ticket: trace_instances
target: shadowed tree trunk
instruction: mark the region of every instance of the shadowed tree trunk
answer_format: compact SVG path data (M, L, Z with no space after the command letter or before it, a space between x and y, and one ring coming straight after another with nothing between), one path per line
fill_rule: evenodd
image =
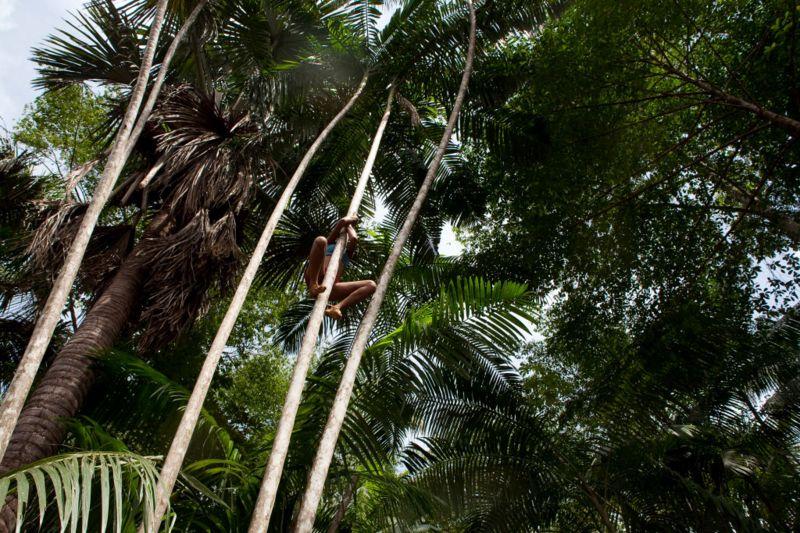
M795 242L800 242L800 223L790 215L778 209L774 208L755 196L749 196L742 192L731 187L727 187L725 190L741 203L741 207L745 212L749 212L773 223L778 229Z
M94 381L93 354L112 348L119 335L127 324L139 300L141 287L147 271L146 239L142 239L126 259L106 289L91 308L76 332L59 352L23 409L0 467L0 475L54 454L66 434L63 419L74 417L79 411ZM0 533L15 532L16 510L16 499L8 499L0 517ZM159 231L167 219L166 212L161 212L151 223L146 233L152 235Z
M0 460L3 460L22 410L73 285L92 235L104 207L113 192L113 188L122 171L155 104L170 64L181 42L208 0L200 0L173 40L163 59L160 71L145 105L141 110L161 30L164 25L168 0L159 0L156 9L136 82L133 88L130 101L107 161L93 194L92 199L80 224L63 265L53 286L17 369L0 406Z
M326 533L336 533L338 532L347 510L351 503L353 498L358 480L358 475L353 475L342 497L342 499L335 515Z
M313 529L317 510L322 494L330 465L353 391L359 366L402 251L418 218L442 161L456 125L466 94L472 72L475 55L477 26L474 0L467 0L470 23L469 41L463 74L450 116L437 150L404 223L396 238L389 256L379 277L376 290L354 337L338 389L311 468L295 526L292 531L296 533L310 533Z

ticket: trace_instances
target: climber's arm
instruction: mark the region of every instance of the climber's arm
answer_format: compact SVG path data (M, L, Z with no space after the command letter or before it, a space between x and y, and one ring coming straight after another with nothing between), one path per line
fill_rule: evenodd
M328 237L328 243L331 244L335 243L339 236L342 231L346 228L352 228L352 225L357 222L357 217L347 217L339 220L334 227Z
M352 225L348 225L347 228L348 241L347 242L347 250L348 256L352 258L355 256L358 240L359 240L358 235L355 229Z

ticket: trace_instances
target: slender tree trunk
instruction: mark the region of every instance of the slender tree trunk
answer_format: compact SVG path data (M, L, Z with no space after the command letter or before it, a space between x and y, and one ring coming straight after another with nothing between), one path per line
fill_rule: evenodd
M689 78L696 86L706 91L710 94L718 98L728 105L741 108L787 131L795 136L800 135L800 121L794 119L790 117L768 110L757 104L726 92L702 80Z
M795 242L800 242L800 222L788 214L780 210L775 208L759 199L756 194L752 195L746 193L728 184L721 184L727 194L734 198L740 204L736 209L744 213L749 213L771 222L785 235Z
M144 240L140 242L123 263L109 285L92 307L76 332L57 354L52 364L31 396L20 416L0 468L0 475L51 455L55 453L65 434L64 420L75 416L79 411L94 381L93 355L111 348L128 322L140 296L140 289L145 277L147 260ZM14 499L6 502L0 522L0 533L14 531L16 503ZM163 213L154 219L150 226L149 234L160 229L167 217Z
M378 316L383 300L405 244L420 213L449 143L465 98L473 66L476 43L476 18L473 0L466 0L469 6L470 26L469 44L463 76L451 114L435 156L403 226L396 239L378 282L376 291L357 331L344 372L315 457L301 505L295 531L306 533L312 531L317 510L331 461L352 394L358 368L370 335Z
M800 222L789 214L779 209L776 209L758 200L755 200L748 205L748 200L741 205L733 206L722 206L690 205L667 202L649 204L655 207L678 208L680 209L702 211L717 211L738 213L753 216L773 224L779 230L785 235L795 242L800 242Z
M168 0L159 0L135 86L119 132L115 140L105 168L95 189L93 198L81 222L64 264L55 282L20 363L4 398L0 415L0 461L4 457L19 417L48 345L59 320L96 224L126 161L131 132L143 100L159 38L164 22Z
M582 489L589 499L595 509L598 513L602 522L604 525L608 533L616 533L616 528L611 521L606 508L593 488L580 478L579 482Z
M211 77L208 72L208 66L203 48L199 37L196 32L193 32L190 38L192 49L195 57L197 78L198 84L200 85L202 93L206 95L210 94L212 86Z
M796 243L800 241L800 223L795 219L785 213L773 208L756 198L749 201L743 201L742 209L760 217L773 223L779 230Z
M129 158L157 102L172 61L173 60L178 48L185 39L189 31L196 21L202 11L210 0L199 0L197 4L174 37L169 47L166 52L153 85L139 117L127 143L125 155L125 161Z
M346 116L365 88L369 76L366 72L356 91L340 112L331 121L319 135L307 152L280 197L262 233L209 350L163 465L156 492L156 505L154 517L149 523L155 528L159 526L167 509L170 495L174 486L187 451L203 405L224 348L231 333L276 227L307 167L335 126ZM138 530L143 533L145 525L141 525Z
M592 505L596 510L608 533L616 533L616 526L611 522L606 505L602 501L602 499L592 485L587 482L570 461L556 449L552 450L559 463L571 471L582 490L587 496Z
M727 92L720 88L702 79L689 75L682 70L665 61L658 61L658 64L678 78L691 84L703 91L710 96L729 106L742 109L796 136L800 135L800 121L765 108L758 104Z
M783 233L792 239L795 243L800 242L800 222L793 218L777 210L768 207L764 207L757 204L755 212L774 223Z
M325 274L323 284L327 289L317 296L302 342L293 372L264 477L249 529L249 533L261 533L267 531L290 442L291 436L302 395L304 385L324 317L324 312L338 272L338 268L328 268ZM385 110L373 140L370 151L347 212L348 218L357 215L377 157L382 138L389 120L396 87L392 85ZM343 231L338 238L329 265L338 265L346 245L347 234Z
M353 475L346 489L336 513L326 533L334 533L338 532L340 525L353 498L358 480L358 475Z

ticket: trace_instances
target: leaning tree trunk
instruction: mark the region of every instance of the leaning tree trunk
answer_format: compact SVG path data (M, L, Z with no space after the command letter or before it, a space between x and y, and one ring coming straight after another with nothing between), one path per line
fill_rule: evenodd
M305 533L312 531L316 514L332 458L352 394L359 365L401 253L417 219L442 161L451 138L465 97L474 61L476 41L476 19L473 0L467 0L470 14L470 35L465 67L458 93L444 133L434 158L406 219L394 243L390 254L380 276L375 293L358 329L316 454L298 515L295 531Z
M91 308L75 333L57 354L52 364L31 396L20 416L0 468L0 475L54 454L65 435L64 419L73 417L79 412L94 381L93 355L111 348L128 322L140 297L140 290L147 271L147 256L144 238L125 260L111 282ZM15 531L16 513L16 499L7 500L0 519L0 533L9 533ZM161 213L150 225L150 234L164 224L167 215Z
M307 375L317 343L327 304L338 272L337 268L328 268L325 274L323 284L327 289L318 295L311 313L295 364L271 450L258 498L252 516L249 533L263 533L267 531L290 442L293 429ZM357 215L376 160L383 136L389 120L396 89L394 83L389 92L387 104L375 135L364 167L356 187L347 214L349 218ZM338 266L346 245L347 236L343 229L337 240L329 264Z
M143 101L159 38L164 22L168 0L159 0L156 12L131 98L122 123L88 209L84 215L61 270L53 286L12 381L3 400L0 416L0 461L3 459L27 397L75 280L95 226L127 159L132 132Z
M800 242L800 222L790 215L769 205L758 198L747 194L731 186L725 186L726 192L738 201L744 213L749 212L766 220L771 222L795 243Z
M278 200L265 226L216 334L202 367L169 450L163 464L156 492L156 505L152 519L148 522L151 528L158 529L168 506L169 498L179 473L222 353L235 324L276 227L305 171L324 142L339 122L347 115L362 93L368 81L369 72L366 72L357 89L345 105L317 137L302 159ZM145 531L144 523L138 528L140 533Z
M336 513L331 523L328 528L327 533L337 533L345 516L346 512L352 501L358 481L358 475L353 475L348 484Z

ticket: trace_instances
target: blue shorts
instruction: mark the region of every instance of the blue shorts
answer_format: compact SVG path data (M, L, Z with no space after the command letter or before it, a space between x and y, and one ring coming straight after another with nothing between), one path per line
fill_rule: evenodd
M326 248L325 256L332 256L333 252L335 248L335 244L328 244ZM346 250L345 250L343 254L342 259L344 266L347 267L350 265L350 260Z

